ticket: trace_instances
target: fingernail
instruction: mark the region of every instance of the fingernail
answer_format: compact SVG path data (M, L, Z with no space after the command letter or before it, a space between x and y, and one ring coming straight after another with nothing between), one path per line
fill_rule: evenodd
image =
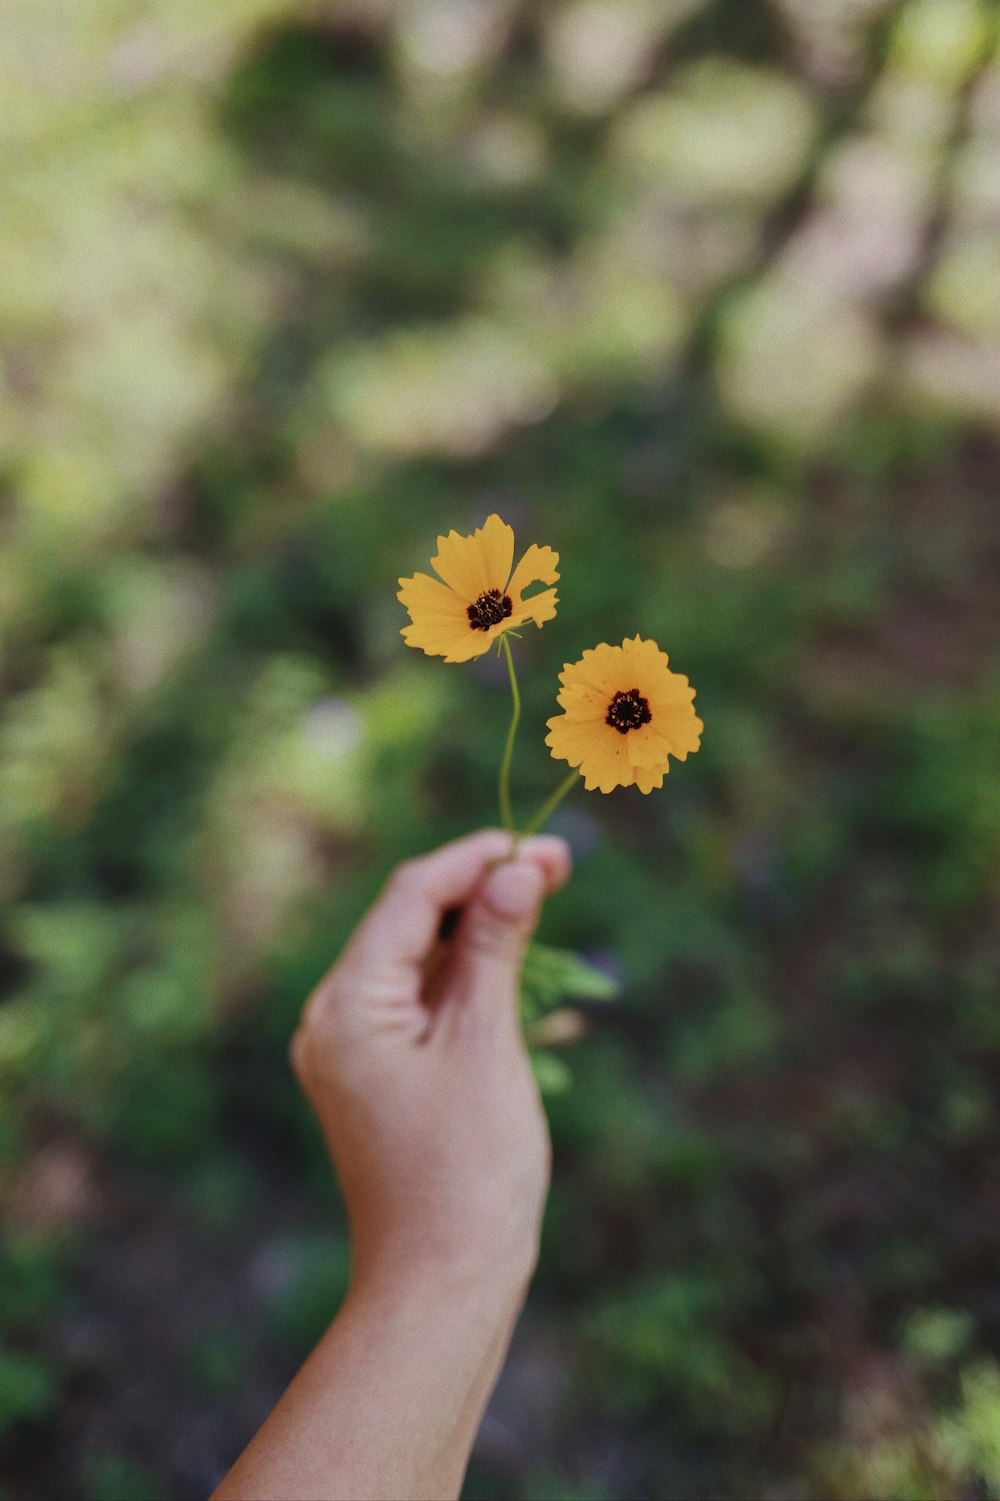
M488 878L483 889L483 899L496 915L509 921L521 921L533 915L541 895L544 879L542 872L532 860L516 859L497 866Z

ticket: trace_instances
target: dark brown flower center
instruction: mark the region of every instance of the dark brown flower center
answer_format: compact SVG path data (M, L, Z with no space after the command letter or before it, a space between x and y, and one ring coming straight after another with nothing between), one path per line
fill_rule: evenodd
M475 602L466 608L471 628L486 631L512 614L512 602L510 597L497 589L491 589L482 593Z
M635 687L629 690L616 692L609 705L605 722L622 734L651 722L652 718L647 699Z

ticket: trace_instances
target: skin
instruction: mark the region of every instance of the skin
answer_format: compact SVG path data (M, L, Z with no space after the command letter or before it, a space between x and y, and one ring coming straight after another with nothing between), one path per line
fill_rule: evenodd
M565 884L571 869L566 843L544 835L522 841L513 859L509 834L487 829L398 866L333 967L308 999L291 1047L293 1069L319 1121L343 1190L352 1234L352 1277L342 1309L275 1409L215 1492L216 1501L311 1501L458 1497L478 1424L501 1368L537 1257L540 1224L549 1182L551 1144L518 1019L518 975L545 897ZM452 942L437 940L443 914L456 906L463 910Z

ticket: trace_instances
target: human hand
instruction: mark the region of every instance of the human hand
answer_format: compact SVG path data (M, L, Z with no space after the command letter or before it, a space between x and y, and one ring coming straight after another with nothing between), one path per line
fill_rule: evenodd
M478 1279L512 1295L522 1292L536 1260L538 1235L549 1179L550 1147L546 1122L525 1049L518 1012L519 968L545 896L562 887L571 872L566 842L546 835L525 839L510 860L511 835L487 829L400 865L306 1005L290 1051L295 1073L321 1125L340 1180L352 1228L354 1281L423 1268ZM453 940L438 942L442 916L455 906L463 908Z

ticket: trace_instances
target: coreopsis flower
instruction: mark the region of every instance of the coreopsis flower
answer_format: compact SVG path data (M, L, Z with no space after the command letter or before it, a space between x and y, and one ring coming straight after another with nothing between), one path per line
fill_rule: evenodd
M421 572L398 581L401 586L397 596L407 609L412 623L400 631L408 645L451 662L462 662L485 653L499 636L531 620L539 626L556 616L557 590L549 587L525 599L522 592L536 582L552 585L558 580L558 556L551 548L531 544L513 572L514 530L493 513L470 537L454 531L438 538L438 552L430 561L441 582Z
M661 787L671 754L681 761L699 748L703 725L693 709L694 692L687 678L669 670L667 654L653 641L636 636L616 646L601 643L572 664L567 664L560 676L562 686L556 699L564 712L549 719L546 741L554 758L566 761L584 776L586 789L608 792L619 786L637 785L644 794Z

